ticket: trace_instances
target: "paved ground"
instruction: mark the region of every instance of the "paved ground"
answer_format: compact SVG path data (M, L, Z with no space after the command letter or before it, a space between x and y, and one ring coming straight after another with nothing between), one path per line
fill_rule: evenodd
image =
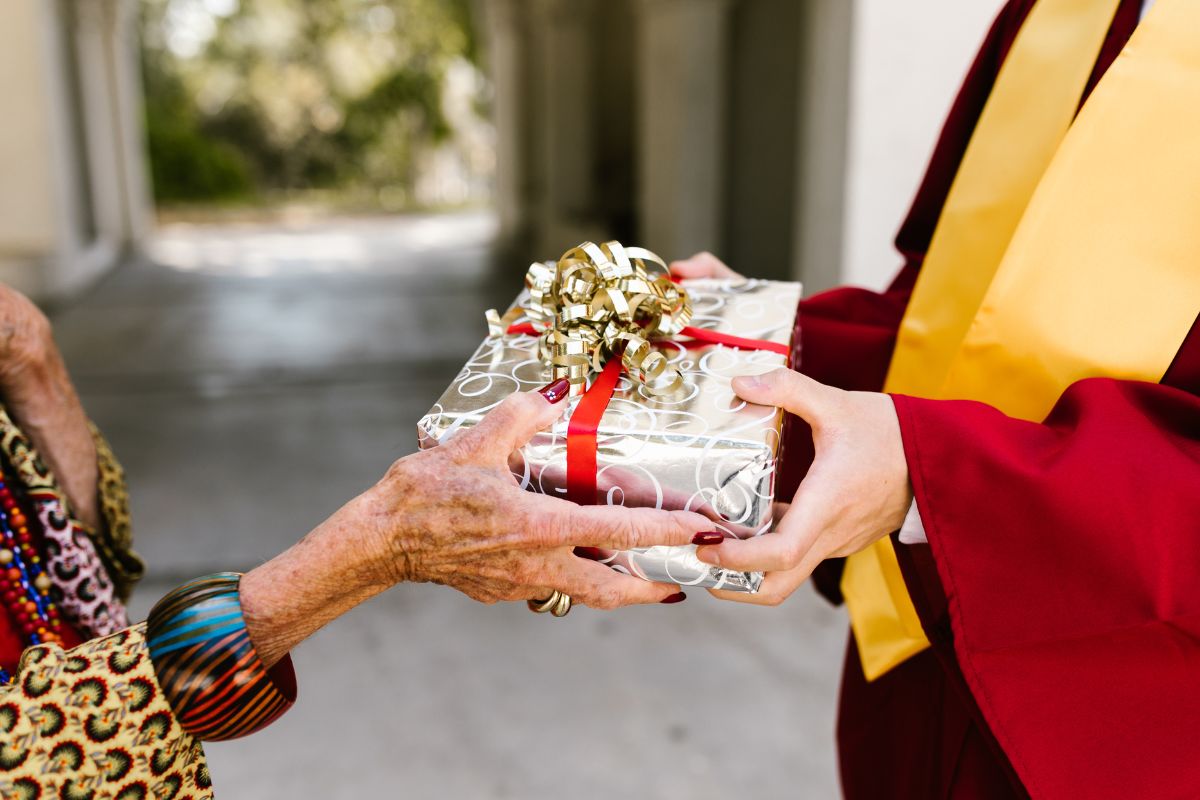
M381 474L392 460L414 449L414 422L440 393L482 335L482 309L508 300L519 284L523 264L498 281L484 267L493 224L485 215L331 222L263 227L169 227L162 232L149 262L126 265L80 301L55 312L56 331L90 411L110 436L129 473L139 545L153 571L134 603L139 615L176 579L218 569L245 569L278 552ZM564 621L535 617L520 607L482 607L439 587L402 587L351 613L298 650L302 700L279 724L249 740L208 747L221 800L331 800L384 797L544 800L638 798L834 798L832 717L845 621L806 591L775 611L738 607L697 594L680 606L599 614L580 609Z

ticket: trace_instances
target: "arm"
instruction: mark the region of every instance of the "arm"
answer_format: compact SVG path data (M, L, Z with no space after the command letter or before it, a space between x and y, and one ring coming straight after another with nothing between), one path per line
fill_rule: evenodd
M1033 796L1077 796L1083 774L1106 796L1183 796L1200 783L1200 771L1183 741L1193 739L1200 706L1195 684L1200 645L1200 397L1167 386L1093 378L1070 387L1044 424L1023 422L976 403L895 399L913 484L929 538L929 547L897 548L905 575L928 636L944 662L960 671L991 730Z
M543 397L535 393L512 396L476 427L436 449L400 459L379 483L346 505L289 550L243 576L222 573L185 584L158 603L146 623L67 651L53 644L27 650L14 681L0 692L0 789L88 788L138 781L187 788L200 797L209 797L207 769L197 740L231 739L258 730L285 712L295 698L295 681L287 651L345 612L400 581L441 582L484 602L541 598L554 589L569 593L577 603L605 609L637 603L677 602L678 587L648 583L574 555L574 545L614 548L688 543L714 526L699 514L616 507L578 507L566 501L521 491L508 469L508 455L558 416L565 393L551 386ZM91 738L86 747L77 740L81 731Z

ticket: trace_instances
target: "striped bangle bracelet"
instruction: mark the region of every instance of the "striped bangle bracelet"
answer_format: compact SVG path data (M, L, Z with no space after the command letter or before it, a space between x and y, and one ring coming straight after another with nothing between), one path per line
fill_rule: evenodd
M296 695L295 675L289 656L268 670L260 660L246 629L239 598L239 573L219 573L191 581L170 592L155 605L147 620L147 639L152 663L162 690L184 729L200 740L213 741L232 739L253 733L277 720L294 702Z

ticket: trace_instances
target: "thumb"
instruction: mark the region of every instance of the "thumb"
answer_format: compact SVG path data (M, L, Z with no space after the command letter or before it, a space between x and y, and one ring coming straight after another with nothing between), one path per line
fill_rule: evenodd
M820 383L793 370L780 368L761 375L741 376L733 379L732 388L739 397L751 403L780 407L800 417L814 426L830 403L833 395L837 390Z
M491 463L506 463L510 455L530 441L538 432L552 424L561 414L567 404L552 402L539 392L526 392L511 395L485 415L475 427L451 440L471 458Z

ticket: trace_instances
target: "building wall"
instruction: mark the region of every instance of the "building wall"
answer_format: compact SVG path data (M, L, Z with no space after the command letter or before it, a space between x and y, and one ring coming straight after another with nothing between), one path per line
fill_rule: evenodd
M0 94L5 100L5 118L0 137L0 280L44 301L79 291L114 265L144 235L150 211L141 137L140 96L133 22L136 0L8 0L0 5Z
M800 116L797 112L801 72L803 5L792 0L743 0L732 10L731 29L730 97L727 110L728 132L724 165L725 193L723 256L745 273L774 278L790 278L795 260L793 228L796 219Z
M891 243L909 206L954 95L1002 0L855 0L845 183L844 251L840 277L843 282L877 288L884 286L901 264Z

